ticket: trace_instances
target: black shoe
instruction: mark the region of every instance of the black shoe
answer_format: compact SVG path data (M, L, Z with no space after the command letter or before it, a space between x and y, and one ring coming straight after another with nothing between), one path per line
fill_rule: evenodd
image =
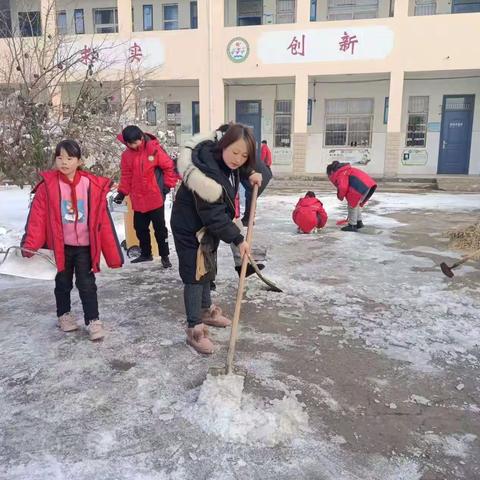
M357 226L355 225L348 224L348 225L340 229L343 231L348 232L357 232Z
M149 261L153 261L153 257L151 255L149 256L140 255L140 256L131 261L132 264L137 263L145 262Z
M362 222L361 220L357 222L356 227L358 229L360 229L364 227L363 220Z
M248 264L247 267L246 273L246 277L248 277L255 273L255 270L251 264ZM237 272L240 277L241 271L241 266L236 266L235 269ZM263 270L265 267L265 265L261 264L257 264L257 266L259 270Z
M211 281L210 284L210 290L212 291L216 291L216 283L213 281Z
M161 257L161 263L164 269L165 268L171 268L172 266L171 262L170 261L168 256L164 257Z

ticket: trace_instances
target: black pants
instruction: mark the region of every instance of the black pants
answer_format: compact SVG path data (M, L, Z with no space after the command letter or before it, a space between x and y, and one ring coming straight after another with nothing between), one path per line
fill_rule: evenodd
M210 287L210 281L196 284L184 284L184 300L187 319L187 323L189 328L193 327L201 322L201 318L202 310L210 308L211 304Z
M134 214L134 227L140 246L142 256L152 256L152 251L149 227L151 222L152 222L160 256L165 257L169 256L168 237L168 231L165 222L164 207L163 207L143 213L135 211Z
M78 289L83 308L85 324L88 325L91 321L99 318L97 295L97 287L95 281L95 276L91 269L91 263L90 246L71 246L65 245L65 270L57 274L55 280L55 294L57 310L57 316L59 317L71 311L71 302L70 293L73 288L73 276L75 272L75 284Z

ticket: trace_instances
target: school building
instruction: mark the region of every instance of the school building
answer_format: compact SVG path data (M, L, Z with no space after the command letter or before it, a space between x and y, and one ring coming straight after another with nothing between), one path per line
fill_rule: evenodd
M457 175L480 175L480 57L477 45L480 32L480 0L85 0L42 0L18 1L0 0L0 10L4 22L17 27L22 36L38 35L45 26L43 20L45 9L55 8L57 25L47 25L86 47L90 42L109 41L125 44L129 60L149 73L142 90L142 125L152 131L168 129L173 132L175 142L180 145L194 133L211 131L225 121L237 121L253 126L258 143L265 138L273 151L273 173L303 176L324 174L327 163L339 158L359 164L368 172L378 177ZM104 79L114 82L117 74L113 66ZM66 85L61 98L68 102L68 93L76 85Z

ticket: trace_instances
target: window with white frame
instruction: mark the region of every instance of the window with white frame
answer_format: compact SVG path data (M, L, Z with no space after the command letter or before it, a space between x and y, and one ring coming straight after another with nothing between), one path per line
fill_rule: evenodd
M166 103L166 118L167 130L173 131L174 135L174 141L176 145L179 142L181 133L181 103Z
M414 15L416 16L435 15L436 13L436 9L437 5L436 0L415 0L415 8Z
M62 10L57 12L57 32L62 35L68 34L67 15L66 10Z
M277 0L276 7L276 23L278 24L295 23L296 0Z
M85 9L75 9L74 12L74 17L75 33L78 34L85 34L84 10Z
M327 99L325 105L325 136L324 143L326 147L334 146L343 147L370 147L372 134L374 105L374 98L358 98L356 99Z
M410 96L408 106L408 118L406 140L406 147L426 147L426 138L428 117L429 97L427 96Z
M152 31L153 29L153 5L149 4L151 5L143 5L143 30L146 31Z
M118 12L117 8L99 8L93 9L94 29L94 33L118 33Z
M179 28L178 15L178 4L167 4L163 6L163 22L164 30L176 30Z
M328 0L327 20L342 20L359 19L378 18L378 0Z
M276 100L274 107L274 147L290 147L291 145L292 112L292 100Z

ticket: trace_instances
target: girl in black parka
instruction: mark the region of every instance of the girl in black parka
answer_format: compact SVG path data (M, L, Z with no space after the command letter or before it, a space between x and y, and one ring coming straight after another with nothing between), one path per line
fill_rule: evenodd
M216 276L216 253L220 240L237 245L242 256L250 252L250 248L234 221L235 213L235 200L241 176L248 179L252 185L262 183L262 176L253 169L255 162L255 140L251 129L241 124L230 124L227 130L224 125L211 136L202 138L197 136L187 143L178 162L178 168L183 180L175 198L171 218L171 226L179 262L180 275L184 285L184 297L187 320L187 343L200 353L208 354L213 353L213 344L209 338L206 325L225 327L231 324L230 320L223 316L220 307L212 305L210 295L210 283Z

